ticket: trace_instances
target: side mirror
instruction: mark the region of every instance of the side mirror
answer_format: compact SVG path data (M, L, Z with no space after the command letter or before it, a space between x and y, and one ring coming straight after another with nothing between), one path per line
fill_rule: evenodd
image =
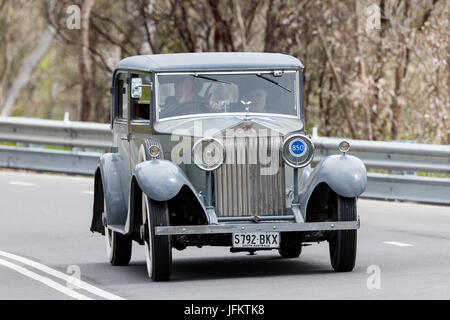
M131 83L131 97L134 98L140 99L142 96L142 79L140 78L132 78Z

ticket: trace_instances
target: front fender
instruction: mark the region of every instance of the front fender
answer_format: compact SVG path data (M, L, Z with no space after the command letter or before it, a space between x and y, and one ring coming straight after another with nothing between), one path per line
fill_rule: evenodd
M142 191L150 198L157 201L167 201L172 199L179 194L184 185L188 187L198 202L202 209L203 213L206 217L209 223L214 223L216 219L214 214L209 210L207 210L201 198L181 168L172 162L167 160L151 160L140 163L136 166L135 173L136 179Z
M202 199L181 168L172 162L167 160L161 160L157 159L143 162L137 165L135 171L135 176L141 190L151 199L158 201L169 201L178 195L183 187L186 186L194 196L201 208L202 212L206 218L209 224L213 223L217 220L214 213L206 209Z
M136 166L135 175L138 183L142 191L150 198L157 201L167 201L175 197L180 191L183 186L186 185L194 191L195 190L182 170L176 165L170 161L166 160L151 160L140 163Z
M335 192L340 196L352 198L353 197L357 197L364 192L367 184L367 173L364 163L359 159L353 156L347 155L333 155L325 158L319 163L305 182L299 197L302 211L305 215L308 201L312 193L319 183L325 183Z

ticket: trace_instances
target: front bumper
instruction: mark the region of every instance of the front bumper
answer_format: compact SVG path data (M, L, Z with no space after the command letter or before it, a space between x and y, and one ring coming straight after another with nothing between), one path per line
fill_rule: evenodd
M203 234L219 234L251 232L267 232L272 231L287 232L304 231L302 232L313 231L323 231L346 230L354 230L360 228L360 222L358 217L358 220L352 221L339 221L317 222L305 222L301 223L293 222L270 222L248 223L241 224L225 223L214 225L203 225L181 226L165 226L155 227L155 235L180 235Z

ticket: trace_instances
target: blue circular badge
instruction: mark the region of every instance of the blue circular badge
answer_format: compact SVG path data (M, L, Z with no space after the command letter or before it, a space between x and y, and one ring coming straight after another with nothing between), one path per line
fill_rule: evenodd
M305 152L307 147L306 146L304 142L302 140L298 139L299 140L293 140L289 145L289 151L291 155L295 157L299 157Z

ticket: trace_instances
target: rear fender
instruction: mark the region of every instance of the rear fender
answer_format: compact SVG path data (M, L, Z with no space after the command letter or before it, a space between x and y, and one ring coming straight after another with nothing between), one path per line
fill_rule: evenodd
M103 197L105 198L106 210L107 214L106 219L108 225L116 225L123 226L126 222L128 207L127 206L128 201L125 199L121 182L121 175L126 168L121 167L118 154L109 153L101 156L99 162L95 175L93 220L91 226L91 231L103 233L102 211L103 205L101 204Z
M99 167L97 167L94 177L94 196L93 213L90 231L94 232L98 232L104 235L104 228L102 219L103 209L103 185L102 180L101 171Z

